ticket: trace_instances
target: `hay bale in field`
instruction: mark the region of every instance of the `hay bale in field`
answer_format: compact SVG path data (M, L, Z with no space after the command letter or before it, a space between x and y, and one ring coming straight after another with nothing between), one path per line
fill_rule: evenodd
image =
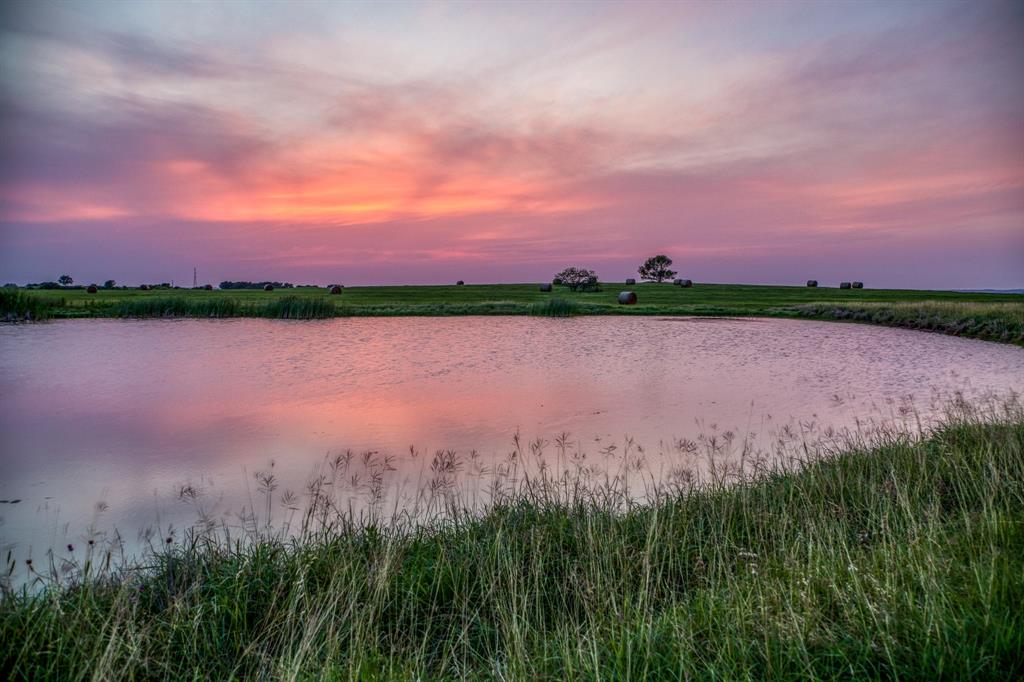
M618 296L618 303L621 305L635 305L637 302L637 297L634 291L622 291Z
M98 288L96 285L92 284L86 288L87 293L91 294L95 294L98 292Z
M139 286L139 290L146 291L152 290L150 286L146 284L143 284Z
M332 285L330 288L330 294L334 295L338 295L342 293L342 288L344 288L340 285Z
M461 286L465 284L463 280L458 280L456 283L457 286Z
M808 280L806 286L812 288L816 288L818 285L818 281L816 280Z
M840 285L839 289L850 289L851 287L851 283L849 282L841 282Z
M552 290L552 284L550 283L544 283L540 284L539 289L542 292L551 292Z
M683 279L681 280L680 281L680 286L686 288L692 287L693 284L691 279Z
M858 281L856 281L852 283L852 288L857 289L863 289L863 283Z
M269 292L274 290L274 289L273 285L268 283L263 288L264 291Z
M683 280L679 278L673 280L673 285L679 286L682 285Z
M633 278L629 278L624 281L628 285L635 285L637 281Z

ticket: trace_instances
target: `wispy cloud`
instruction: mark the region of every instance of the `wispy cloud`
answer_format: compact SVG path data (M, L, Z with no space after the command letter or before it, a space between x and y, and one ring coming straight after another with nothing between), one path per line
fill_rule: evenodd
M1012 258L1024 220L1024 89L1015 77L1024 65L1019 5L863 5L815 7L632 5L553 5L535 13L516 5L453 7L424 5L314 7L309 16L289 17L268 6L132 8L130 12L63 4L5 11L0 22L6 68L0 78L0 230L5 278L41 279L72 253L93 253L97 278L118 269L185 267L198 256L227 276L333 279L340 268L368 281L381 279L367 264L401 265L407 281L447 281L458 267L504 280L536 278L560 262L588 261L622 276L649 250L672 250L704 277L772 281L801 279L808 263L829 261L843 251L894 264L917 243L950 244L944 256L970 284L1015 284L1024 270L1024 251ZM935 286L948 280L933 275L930 267L887 274L889 284ZM122 253L124 263L92 252Z

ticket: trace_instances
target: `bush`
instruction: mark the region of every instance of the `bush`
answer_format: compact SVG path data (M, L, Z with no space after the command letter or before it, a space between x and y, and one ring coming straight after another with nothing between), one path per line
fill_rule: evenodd
M595 271L583 268L569 267L557 274L554 281L559 284L565 285L572 291L599 291L598 279Z

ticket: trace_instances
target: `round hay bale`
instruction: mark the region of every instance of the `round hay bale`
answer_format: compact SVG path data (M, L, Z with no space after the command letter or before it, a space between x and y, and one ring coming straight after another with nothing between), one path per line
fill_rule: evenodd
M808 280L806 286L812 288L816 288L818 285L818 281L816 280Z
M344 288L340 285L333 285L330 289L330 294L334 295L338 295L342 293L342 288Z
M465 284L463 280L458 280L456 283L457 286L462 286Z
M624 291L619 293L618 298L618 303L621 305L635 305L637 302L637 295L632 291Z
M849 282L841 282L840 285L839 289L850 289L851 287L851 283Z
M91 284L86 289L87 293L92 294L96 294L98 291L97 285Z
M686 288L692 287L693 284L691 279L682 279L680 282L680 286Z
M679 286L682 285L683 280L678 278L673 280L673 285Z
M542 292L551 292L552 290L552 284L548 283L544 283L540 284L539 289Z
M263 288L264 291L269 292L274 290L274 289L273 285L268 283Z
M634 285L637 283L636 282L635 278L628 278L625 280L625 284L630 285Z
M139 286L139 290L146 291L152 290L150 286L146 284L143 284Z
M213 290L213 286L210 284L206 284L203 288L208 291L212 291Z
M852 283L852 288L857 289L863 289L863 283L858 281L856 281Z

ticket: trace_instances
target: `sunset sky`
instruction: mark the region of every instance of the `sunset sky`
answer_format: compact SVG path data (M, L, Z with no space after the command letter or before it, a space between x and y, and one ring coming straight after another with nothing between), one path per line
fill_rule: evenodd
M195 264L202 282L239 279L358 284L540 281L568 264L594 268L605 280L631 277L645 256L667 252L685 277L712 282L787 283L860 279L870 286L937 288L1024 287L1024 2L875 2L871 3L242 3L4 3L0 16L0 280L23 283L72 274L78 282L190 282Z

